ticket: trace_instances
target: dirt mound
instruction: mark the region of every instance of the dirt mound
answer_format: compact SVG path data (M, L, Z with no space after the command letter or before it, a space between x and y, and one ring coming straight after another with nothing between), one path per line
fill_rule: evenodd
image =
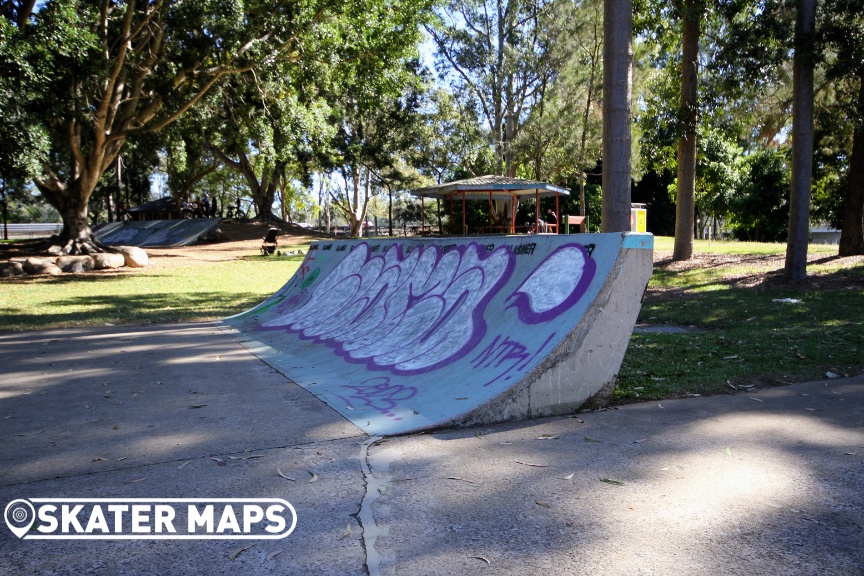
M320 233L291 224L284 225L280 224L266 224L262 222L249 221L225 220L217 227L226 235L226 241L236 241L261 240L266 234L268 229L272 226L279 227L284 236L292 236L305 237L309 236L322 237L329 237L328 235Z

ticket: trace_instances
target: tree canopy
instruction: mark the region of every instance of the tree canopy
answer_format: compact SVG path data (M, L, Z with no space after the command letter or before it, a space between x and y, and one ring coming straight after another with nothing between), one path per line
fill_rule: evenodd
M205 0L140 0L94 3L77 0L3 0L0 7L0 176L12 199L31 181L65 223L60 252L99 251L89 228L94 222L114 216L119 203L146 197L148 172L162 170L171 194L179 201L204 192L218 195L224 205L242 195L255 204L257 217L273 221L289 213L294 198L321 197L319 212L329 218L333 207L358 235L369 210L383 217L381 198L385 198L390 234L396 221L420 215L400 195L426 178L436 182L489 173L546 180L572 188L564 210L592 215L592 223L610 231L628 228L630 192L649 204L649 225L666 234L675 223L676 258L689 258L693 238L709 233L789 242L788 276L802 276L809 224L820 220L842 228L841 254L864 254L864 0L824 0L815 4L810 33L795 32L800 2L789 0L680 0L671 4L649 0L351 0ZM811 101L813 150L807 147L798 114ZM812 72L812 95L793 88L806 68ZM448 217L435 210L439 224Z

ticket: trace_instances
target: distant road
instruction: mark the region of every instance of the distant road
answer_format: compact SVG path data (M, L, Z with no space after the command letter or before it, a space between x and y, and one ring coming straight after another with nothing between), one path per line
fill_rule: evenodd
M62 229L62 223L8 223L8 234L10 239L15 238L26 238L49 237L55 233L59 233ZM0 222L0 239L2 239L4 231L2 222Z

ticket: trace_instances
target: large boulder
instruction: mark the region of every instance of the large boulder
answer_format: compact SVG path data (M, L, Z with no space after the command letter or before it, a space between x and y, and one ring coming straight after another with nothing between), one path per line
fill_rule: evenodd
M149 258L146 252L142 248L131 246L118 246L113 248L123 255L125 260L125 265L129 267L143 267L147 266L149 262Z
M91 255L93 262L94 268L98 270L109 269L115 269L124 266L126 260L123 254L115 253L98 253Z
M39 275L43 274L56 275L62 274L62 269L55 264L53 259L43 259L32 257L25 260L22 265L24 271L31 275Z
M0 277L12 277L26 275L21 262L13 261L8 261L6 262L0 262Z
M56 264L63 272L70 273L84 273L93 270L94 266L94 262L90 255L68 255L66 256L62 256L57 259Z

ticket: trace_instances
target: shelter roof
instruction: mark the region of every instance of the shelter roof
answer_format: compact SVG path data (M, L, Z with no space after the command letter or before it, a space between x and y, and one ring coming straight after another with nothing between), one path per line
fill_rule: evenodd
M466 199L487 199L491 197L510 197L517 196L544 197L560 195L569 195L569 190L549 183L525 179L490 175L486 175L412 190L411 194L419 197L443 199L457 197L461 198L464 192Z

